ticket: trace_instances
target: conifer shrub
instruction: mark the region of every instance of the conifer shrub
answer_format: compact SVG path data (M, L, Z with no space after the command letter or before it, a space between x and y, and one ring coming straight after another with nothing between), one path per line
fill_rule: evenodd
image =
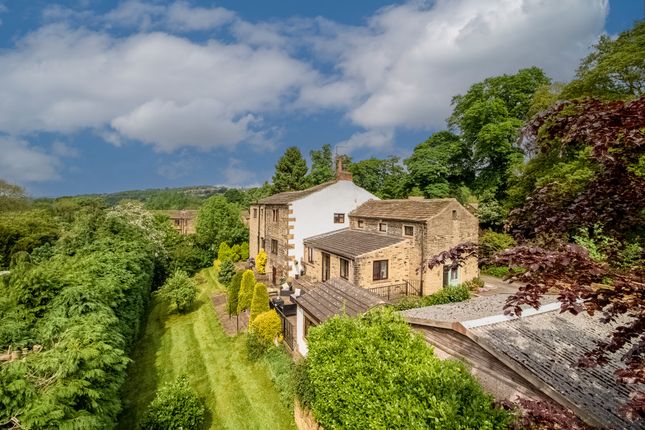
M327 430L375 428L400 429L505 429L510 421L509 413L496 407L492 397L485 393L462 363L451 360L440 360L426 344L422 337L414 332L396 312L389 307L371 311L357 318L335 317L310 331L308 338L309 351L303 369L299 369L295 386L298 399L310 408L318 422Z
M145 430L189 430L198 429L203 421L205 409L202 403L188 382L186 376L181 376L174 381L161 387L157 393L155 398L147 409L140 425L140 429Z
M238 244L236 244L231 247L230 258L233 262L237 262L240 261L241 257L241 246Z
M267 255L263 248L261 249L259 253L257 255L255 259L256 269L260 274L265 274L266 272Z
M233 277L230 282L228 286L227 309L229 316L238 315L238 298L241 285L242 278L244 271L238 271Z
M237 310L238 314L250 308L251 303L253 295L255 283L256 283L255 278L253 271L249 269L244 272L242 277L240 289L238 297L238 305Z
M268 310L261 313L250 323L250 332L258 336L261 341L267 344L271 344L281 333L281 320L275 310Z
M250 254L249 253L249 246L248 242L244 242L241 244L240 251L240 257L241 261L245 261L249 259Z
M250 308L250 320L251 322L260 314L269 310L269 298L267 288L264 283L256 283L254 290Z
M222 285L226 287L230 282L234 275L235 275L236 271L235 265L232 260L228 259L223 260L220 266L218 274L218 280Z
M223 261L227 259L231 259L232 251L227 242L221 242L218 249L217 258L218 260Z

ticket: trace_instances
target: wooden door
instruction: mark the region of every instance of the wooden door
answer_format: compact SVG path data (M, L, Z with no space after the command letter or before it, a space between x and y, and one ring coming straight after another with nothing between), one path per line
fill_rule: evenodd
M273 266L272 269L272 284L275 285L276 285L277 279L277 270L275 266Z

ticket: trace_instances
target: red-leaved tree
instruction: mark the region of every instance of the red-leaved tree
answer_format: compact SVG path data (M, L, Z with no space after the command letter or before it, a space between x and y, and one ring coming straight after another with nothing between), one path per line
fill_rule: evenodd
M611 354L620 352L623 365L616 373L618 383L645 384L645 268L639 263L626 267L614 263L611 251L603 262L591 258L586 248L567 242L568 234L582 228L595 228L599 226L620 245L629 236L638 236L642 243L645 226L645 96L629 102L616 101L580 100L561 103L531 120L525 128L524 141L536 145L539 151L553 150L552 145L586 145L591 147L591 158L598 167L598 174L574 195L553 192L554 184L548 184L532 193L523 207L512 212L507 227L517 238L519 246L496 255L493 264L526 268L525 272L509 276L509 280L522 282L526 285L509 298L505 307L507 313L521 315L521 305L539 306L541 297L548 291L557 292L562 312L600 314L603 322L619 322L607 338L598 342L593 350L581 356L580 366L601 366L607 363ZM434 257L427 262L430 268L443 264L459 265L477 253L477 244L467 242ZM645 418L645 392L634 390L624 411L630 419Z

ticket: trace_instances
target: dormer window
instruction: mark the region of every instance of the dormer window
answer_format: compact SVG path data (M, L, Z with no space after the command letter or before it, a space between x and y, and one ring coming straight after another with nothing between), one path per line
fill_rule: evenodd
M410 237L414 236L414 227L409 225L405 225L404 227L404 231L403 232L405 236L409 236Z
M345 214L343 213L334 213L334 223L339 224L344 224L345 220Z
M357 226L359 229L363 229L364 227L364 220L358 220L357 222Z
M387 232L387 223L379 223L378 226L378 230L381 232Z

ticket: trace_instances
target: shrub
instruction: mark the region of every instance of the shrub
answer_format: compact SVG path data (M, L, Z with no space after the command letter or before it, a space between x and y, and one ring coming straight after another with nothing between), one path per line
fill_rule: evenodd
M228 260L226 259L231 259L232 251L228 244L225 242L221 242L218 249L217 255L217 259L221 261Z
M233 262L237 262L240 261L241 257L241 246L238 244L236 244L231 247L230 257Z
M299 379L298 397L309 397L308 403L316 419L326 430L343 429L363 429L368 422L370 428L407 429L433 428L450 429L505 429L509 421L509 413L495 407L492 397L484 392L463 364L456 361L438 359L420 335L416 334L395 311L386 308L373 310L357 318L335 317L309 331L309 352L305 361L306 377Z
M249 269L244 272L242 277L240 289L238 297L238 305L237 310L238 314L250 307L256 281L253 271Z
M485 287L485 283L484 282L481 278L477 277L469 281L464 282L462 285L472 292L477 292L480 288L484 288Z
M236 270L234 263L229 259L225 259L227 260L223 260L220 266L218 274L218 279L220 283L224 286L228 286L228 285L235 274Z
M252 361L256 361L260 359L268 349L270 345L265 342L259 338L259 336L255 333L251 332L247 334L245 342L247 354L248 359Z
M197 288L194 280L189 277L186 272L177 269L166 281L164 284L155 294L163 300L174 304L179 312L186 312L191 308L197 294Z
M267 288L264 283L256 283L253 294L250 310L250 320L251 322L260 314L269 310L269 298Z
M242 261L245 261L249 259L249 246L248 242L243 242L240 248L240 257Z
M515 241L513 237L505 233L498 233L490 230L486 230L479 236L479 248L480 258L485 259L489 259L496 253L512 247L515 245Z
M421 307L458 302L466 300L470 298L470 290L469 285L463 284L455 287L446 287L435 293L427 296L419 297L406 297L400 301L394 306L396 310L402 311L403 310Z
M256 266L256 270L261 274L265 274L266 272L267 255L263 248L261 249L259 253L257 255L255 261Z
M483 274L491 276L500 278L504 278L508 276L514 274L521 273L526 270L519 267L497 266L484 266L481 271Z
M180 430L186 430L197 429L203 421L203 417L205 409L197 395L190 386L186 377L182 376L174 381L161 387L156 396L148 408L140 425L140 429L151 430L170 430L175 429Z
M241 285L242 277L244 272L238 271L233 277L230 282L228 286L228 292L227 309L229 316L238 314L238 298Z
M281 320L275 310L269 310L259 314L250 324L250 332L258 336L259 340L267 344L271 344L275 338L279 336L281 332Z

